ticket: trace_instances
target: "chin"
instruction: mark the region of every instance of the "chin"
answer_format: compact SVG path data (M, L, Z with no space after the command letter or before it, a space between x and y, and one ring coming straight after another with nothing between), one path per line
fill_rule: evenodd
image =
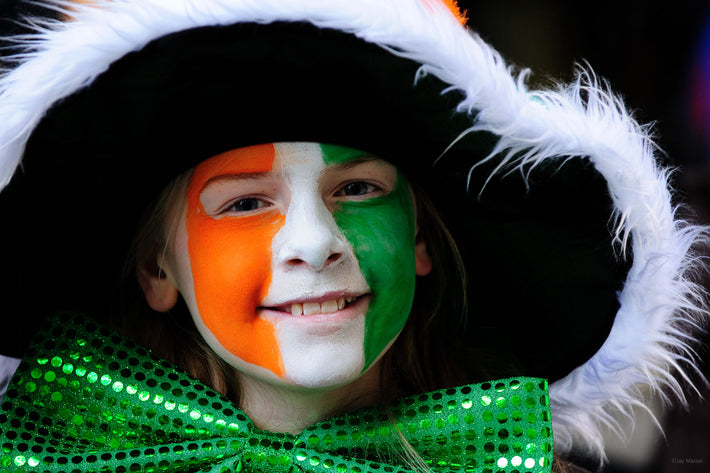
M290 366L286 362L286 372L285 381L293 387L308 389L325 390L341 387L355 381L363 374L364 364L364 353L361 345L358 353L345 353L341 350L325 350L321 353L310 353L293 364L299 366Z
M285 377L284 381L293 386L311 389L322 389L335 388L353 382L363 374L365 366L364 349L364 325L365 318L364 314L347 324L340 326L338 330L325 334L321 334L296 330L277 330L277 337L284 365Z

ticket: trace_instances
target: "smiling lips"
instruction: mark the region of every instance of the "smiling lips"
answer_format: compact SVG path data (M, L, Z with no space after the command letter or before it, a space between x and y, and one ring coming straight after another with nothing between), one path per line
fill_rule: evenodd
M271 310L292 314L294 316L307 316L315 314L327 314L334 313L345 308L358 299L363 295L357 296L339 297L334 299L319 301L321 302L314 301L294 302L289 304L281 305L277 307L270 307Z

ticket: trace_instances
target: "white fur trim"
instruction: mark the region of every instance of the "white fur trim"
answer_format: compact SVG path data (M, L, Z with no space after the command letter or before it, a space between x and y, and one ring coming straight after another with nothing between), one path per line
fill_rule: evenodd
M691 348L694 339L686 334L708 315L702 308L700 290L689 279L689 273L699 266L689 250L707 237L703 229L675 220L667 183L667 172L657 167L649 133L628 115L622 103L586 71L573 84L551 91L528 91L525 71L515 76L496 52L475 35L460 27L448 10L420 0L172 0L97 0L98 7L79 6L62 0L44 0L75 19L68 22L35 22L36 35L16 38L26 49L15 57L16 67L0 80L0 188L8 183L20 160L29 135L52 104L89 84L114 61L165 34L195 27L239 22L308 21L318 26L344 30L422 64L418 75L432 74L465 94L459 110L480 112L469 131L484 130L501 136L494 153L507 155L510 166L526 168L553 157L587 156L606 179L615 206L616 230L614 240L622 254L630 244L634 263L619 298L621 305L609 339L590 361L550 387L557 453L564 453L580 445L604 457L599 425L613 423L610 407L626 412L641 400L637 385L666 386L683 402L685 396L678 380L688 382L685 370L696 357ZM513 156L520 154L524 157L513 162Z

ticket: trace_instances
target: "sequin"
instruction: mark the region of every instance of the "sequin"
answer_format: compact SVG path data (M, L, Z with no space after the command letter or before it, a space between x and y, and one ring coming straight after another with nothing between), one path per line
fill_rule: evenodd
M149 352L80 317L64 313L37 337L32 357L24 361L9 388L0 415L0 472L58 472L159 471L266 472L411 473L415 467L407 461L401 438L405 438L431 470L439 472L549 472L552 459L552 435L546 382L527 378L502 380L443 390L402 399L387 408L377 407L348 413L310 427L297 436L260 431L232 402L182 373Z

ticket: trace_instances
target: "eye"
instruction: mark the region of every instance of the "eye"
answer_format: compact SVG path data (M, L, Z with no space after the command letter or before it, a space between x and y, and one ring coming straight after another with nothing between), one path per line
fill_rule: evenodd
M265 207L269 205L269 203L261 199L254 197L248 197L236 200L226 205L220 213L233 212L248 212L256 210Z
M347 196L362 196L372 194L376 192L381 191L381 188L371 183L364 181L354 181L346 184L337 191L334 195L338 197Z

